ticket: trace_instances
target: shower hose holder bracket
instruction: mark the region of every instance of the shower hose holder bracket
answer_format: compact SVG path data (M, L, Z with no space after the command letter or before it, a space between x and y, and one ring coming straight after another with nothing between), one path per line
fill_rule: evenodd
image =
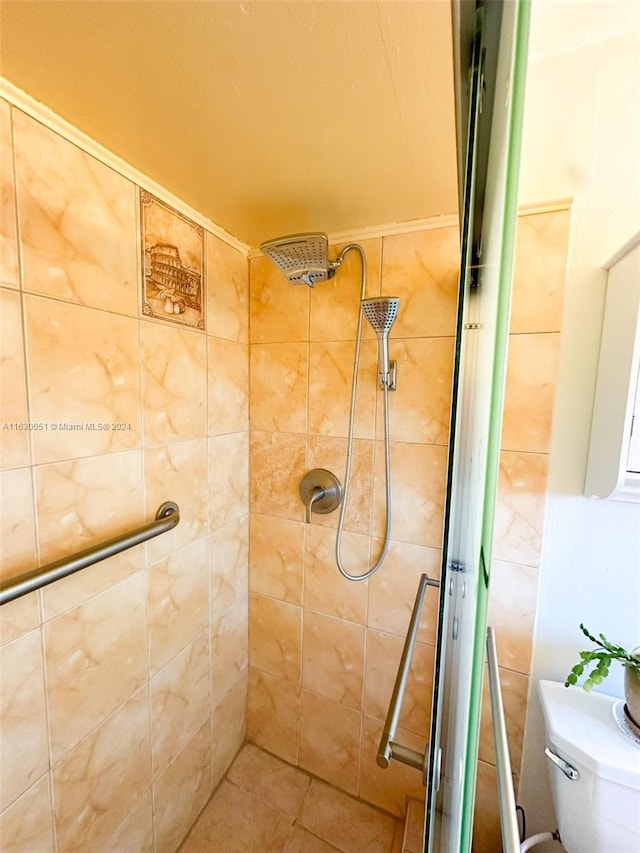
M394 359L389 361L389 371L386 375L386 384L389 391L395 391L397 388L397 361ZM385 377L381 372L379 375L379 385L381 389L384 389L385 383Z

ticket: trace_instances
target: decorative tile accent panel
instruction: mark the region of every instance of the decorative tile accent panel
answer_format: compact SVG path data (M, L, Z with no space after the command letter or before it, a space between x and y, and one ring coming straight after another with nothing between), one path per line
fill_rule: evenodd
M204 290L205 282L205 270L204 229L145 190L139 190L141 238L141 289L142 295L141 314L150 318L178 323L201 330L205 329L206 298Z

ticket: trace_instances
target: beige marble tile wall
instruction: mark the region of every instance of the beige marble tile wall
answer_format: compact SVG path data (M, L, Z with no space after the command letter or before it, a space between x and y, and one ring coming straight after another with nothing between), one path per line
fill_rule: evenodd
M313 516L312 525L306 525L297 485L307 469L326 466L344 479L352 371L360 284L359 259L351 253L335 278L314 288L294 287L263 257L252 260L250 270L250 424L251 428L250 645L249 735L256 743L349 792L401 815L407 790L419 796L419 775L397 765L385 772L375 765L375 754L420 572L439 573L456 298L458 240L456 227L363 241L368 261L368 295L393 294L403 299L391 342L391 357L398 360L398 391L390 395L394 504L392 520L393 539L384 569L368 582L349 583L338 574L333 558L337 514ZM353 574L364 571L380 550L384 524L381 398L374 383L377 343L368 325L364 330L356 420L353 469L343 543L344 564ZM401 724L404 741L423 749L429 720L436 597L430 596L422 623Z
M457 228L442 228L364 241L368 264L368 293L400 296L401 309L391 334L391 357L398 360L398 390L390 395L393 481L392 543L385 566L369 582L349 583L338 574L333 555L337 514L317 516L306 526L297 486L306 469L326 466L343 479L359 282L359 267L353 255L335 278L314 288L294 287L264 258L253 258L250 267L250 386L251 468L249 737L266 749L348 791L397 814L404 812L406 795L423 795L417 772L396 764L384 772L375 765L375 755L419 577L424 570L437 578L440 567L458 259ZM519 762L540 551L568 225L568 211L521 217L509 364L490 620L496 626L515 769ZM362 350L352 478L344 537L345 565L354 573L362 572L379 552L384 521L384 485L381 397L375 390L376 342L367 327ZM428 594L401 720L403 742L424 749L429 723L437 596ZM494 760L485 717L481 747L481 774L492 773Z
M1 608L0 831L3 852L97 850L174 851L244 739L247 673L248 472L248 289L246 257L211 234L207 234L207 334L140 318L135 185L20 112L0 102L2 239L0 257L2 423L105 422L131 424L121 431L0 430L2 507L1 577L7 578L150 521L162 500L178 501L183 519L174 531Z

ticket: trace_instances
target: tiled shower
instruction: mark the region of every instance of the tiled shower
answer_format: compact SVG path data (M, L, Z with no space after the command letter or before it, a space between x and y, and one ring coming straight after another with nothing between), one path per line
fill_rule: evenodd
M2 608L0 823L3 851L46 850L175 851L246 738L293 765L397 816L403 813L406 795L421 796L418 774L406 767L377 768L375 753L419 574L439 574L458 254L457 228L450 224L365 239L370 293L400 296L402 308L391 335L391 357L398 361L398 390L390 395L393 485L392 547L384 568L367 583L348 584L332 564L336 517L316 516L305 526L297 483L310 467L328 467L343 479L359 270L351 257L336 278L313 289L291 286L263 257L247 255L212 232L206 232L206 331L145 318L139 301L138 189L130 180L2 101L2 423L121 422L131 426L118 432L2 431L2 577L9 577L145 522L165 499L179 502L182 520L175 531ZM519 766L537 589L570 211L561 207L525 212L519 223L490 623L496 626L514 769ZM346 565L358 571L377 553L383 516L380 407L375 388L375 339L365 331L353 471L344 540ZM401 723L403 741L422 750L428 726L436 603L428 594ZM497 830L490 730L486 721L481 734L476 851L491 850Z

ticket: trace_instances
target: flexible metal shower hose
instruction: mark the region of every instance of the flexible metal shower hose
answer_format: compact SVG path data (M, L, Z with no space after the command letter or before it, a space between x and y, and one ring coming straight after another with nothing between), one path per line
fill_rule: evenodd
M361 291L355 352L348 433L347 456L344 483L343 499L341 503L336 537L335 556L337 566L341 574L347 579L353 581L365 580L372 576L381 566L386 556L389 545L391 524L390 519L391 496L388 391L386 382L383 387L384 425L386 515L385 533L383 547L374 564L363 573L358 575L352 574L343 567L341 553L341 544L347 501L352 461L352 453L359 363L362 333L363 310L362 301L366 296L366 262L364 251L360 245L354 243L346 246L340 254L340 262L349 250L358 250L361 260Z

